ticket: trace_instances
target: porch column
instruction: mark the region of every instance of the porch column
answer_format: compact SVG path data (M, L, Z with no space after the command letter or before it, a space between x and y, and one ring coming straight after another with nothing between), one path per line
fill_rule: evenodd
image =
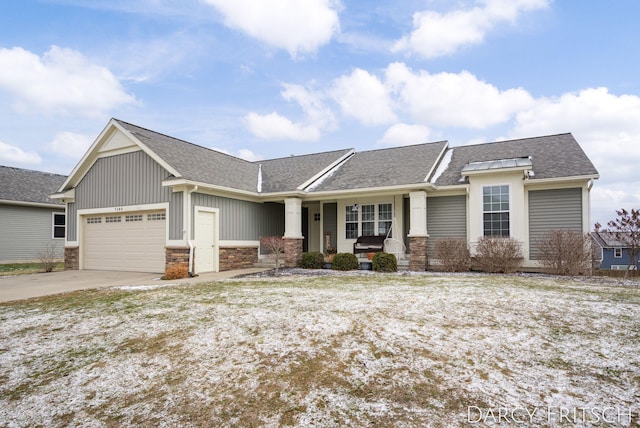
M428 236L427 231L427 205L426 192L421 191L410 192L410 229L408 237L409 241L410 256L409 261L409 269L413 271L426 271L428 266L427 247Z
M285 201L285 216L284 251L284 259L285 267L296 267L302 255L302 243L303 239L302 232L302 200L298 198L287 198Z

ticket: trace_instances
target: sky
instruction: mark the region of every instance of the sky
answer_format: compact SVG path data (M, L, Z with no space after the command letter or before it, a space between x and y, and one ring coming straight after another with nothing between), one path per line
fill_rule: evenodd
M572 132L601 175L591 190L591 223L613 220L617 208L640 208L640 41L640 3L636 0L323 0L24 0L3 2L0 8L0 164L68 175L112 117L252 161L347 148L364 150L446 140L453 146Z

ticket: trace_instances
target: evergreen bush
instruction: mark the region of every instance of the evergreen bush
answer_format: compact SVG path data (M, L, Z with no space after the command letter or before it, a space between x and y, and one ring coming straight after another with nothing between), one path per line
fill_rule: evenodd
M324 264L324 257L322 253L318 252L306 252L308 253L303 253L299 265L300 267L306 269L319 269L323 268Z
M360 266L357 258L354 254L350 253L337 253L334 257L332 263L332 269L335 270L345 271L352 270L358 270Z
M390 253L378 252L373 256L372 261L372 270L380 272L397 272L398 268L397 259L395 255Z

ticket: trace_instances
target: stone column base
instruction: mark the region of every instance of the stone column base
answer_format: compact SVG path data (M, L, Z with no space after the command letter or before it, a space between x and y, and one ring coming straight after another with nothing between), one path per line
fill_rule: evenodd
M79 270L79 247L64 247L64 270Z
M251 268L258 260L258 247L222 247L219 252L219 271L225 271L239 269Z
M182 266L188 270L186 271L190 271L189 262L189 254L190 250L189 247L165 247L165 271L175 266Z
M284 238L284 266L288 268L292 268L298 266L299 262L301 259L303 251L303 238Z
M409 237L409 247L410 251L409 266L409 270L414 271L426 271L428 266L428 262L427 247L428 237L424 236L418 237Z

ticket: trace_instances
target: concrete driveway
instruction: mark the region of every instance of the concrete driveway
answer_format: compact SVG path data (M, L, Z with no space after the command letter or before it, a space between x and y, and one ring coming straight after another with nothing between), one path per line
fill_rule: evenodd
M203 274L197 277L178 280L164 281L160 279L161 274L132 272L110 271L79 270L0 277L0 302L5 302L81 290L115 286L135 286L161 284L176 284L210 282L263 271L269 269L257 268L251 268L224 272Z

